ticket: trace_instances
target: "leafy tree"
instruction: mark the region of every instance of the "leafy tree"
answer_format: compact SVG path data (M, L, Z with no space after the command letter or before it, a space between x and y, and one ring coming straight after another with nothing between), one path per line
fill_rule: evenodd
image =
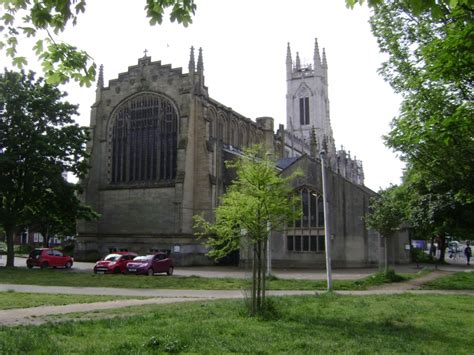
M80 185L71 183L66 180L60 175L51 176L43 182L45 188L39 193L41 193L34 205L29 208L27 219L31 228L36 231L38 231L43 235L44 247L49 246L49 240L51 235L62 236L68 236L75 235L76 231L76 220L80 219L91 220L100 217L97 213L92 210L90 206L83 205L75 195Z
M86 0L0 0L0 28L0 33L4 34L0 40L0 50L4 50L7 56L11 58L14 65L21 69L27 64L27 58L17 54L18 38L21 34L37 39L33 49L41 62L47 82L51 84L55 84L67 82L71 78L83 85L90 86L94 80L96 72L96 65L89 54L70 44L61 42L56 38L69 24L76 25L80 15L86 11ZM193 0L145 0L145 10L151 25L162 23L165 10L171 9L169 17L172 22L176 21L186 26L192 22L192 16L197 8Z
M459 7L467 7L472 6L473 2L472 0L404 0L403 3L405 7L409 12L415 16L417 16L424 12L430 12L433 17L437 18L442 17L445 11L449 11L455 9ZM368 6L376 9L388 2L384 0L367 0ZM347 7L352 8L357 4L362 5L366 0L346 0Z
M374 14L371 18L372 29L381 50L389 55L379 72L403 98L399 115L392 122L392 129L386 137L386 144L398 152L409 168L404 184L410 192L410 220L415 227L437 236L441 251L440 258L444 258L445 235L468 234L474 232L473 217L474 203L474 129L473 95L474 63L474 22L472 18L473 10L469 1L450 2L452 6L445 6L446 2L437 2L435 6L443 7L443 11L436 16L428 9L423 9L414 14L409 6L410 2L399 0L386 0L374 7Z
M386 189L379 191L377 196L372 198L370 202L370 213L365 217L365 221L369 227L377 231L384 239L384 255L385 273L388 274L388 258L387 253L388 245L388 241L399 229L402 223L406 221L405 215L406 211L405 200L403 190L400 186L392 185Z
M14 266L13 235L41 216L65 215L77 213L83 209L75 195L78 185L71 185L64 183L58 183L62 173L68 171L73 173L80 178L84 177L88 167L86 161L86 143L88 139L88 130L74 123L72 116L77 114L77 107L63 100L66 94L62 93L55 87L45 83L42 79L35 80L34 73L17 73L6 71L0 76L0 224L6 232L8 249L7 258L7 266Z
M202 216L194 216L197 236L207 238L206 244L210 249L208 255L216 259L220 259L232 251L239 249L245 241L251 244L253 261L252 296L252 315L258 313L265 308L265 285L266 245L268 241L269 225L274 229L282 228L287 222L295 219L300 212L298 200L288 183L298 174L285 178L281 177L269 155L261 153L261 147L256 146L246 151L244 156L233 161L226 162L226 166L231 169L235 169L236 178L221 199L221 203L215 212L215 223L207 222Z

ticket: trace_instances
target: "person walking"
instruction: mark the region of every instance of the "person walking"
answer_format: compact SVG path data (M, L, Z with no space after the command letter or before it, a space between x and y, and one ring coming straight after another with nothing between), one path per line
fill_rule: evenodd
M467 265L470 265L470 259L472 255L472 251L470 246L470 242L468 240L466 243L466 246L464 250L464 253L466 257L467 261Z

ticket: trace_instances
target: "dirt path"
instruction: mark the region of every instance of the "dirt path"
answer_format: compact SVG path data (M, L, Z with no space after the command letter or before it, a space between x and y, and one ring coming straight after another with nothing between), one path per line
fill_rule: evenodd
M408 280L409 281L395 283L391 283L373 287L371 290L390 291L402 291L415 290L420 289L423 284L428 282L451 274L451 272L445 271L435 270L423 276Z
M40 324L52 319L48 316L75 313L87 313L95 311L151 304L165 304L195 301L206 301L215 299L244 298L242 291L184 290L149 290L127 289L97 288L55 287L24 285L14 285L0 284L0 291L12 290L16 292L49 293L103 295L143 296L152 297L148 299L135 299L100 302L81 304L73 304L58 306L44 306L20 309L0 310L0 326L13 326L31 324ZM419 290L420 286L426 282L451 274L446 271L434 271L426 275L406 282L388 284L376 287L366 291L336 291L337 294L362 296L374 295L398 294L407 292L425 294L460 294L474 296L474 291L453 291ZM268 294L274 296L297 295L314 295L315 291L269 291ZM324 290L315 293L324 293Z

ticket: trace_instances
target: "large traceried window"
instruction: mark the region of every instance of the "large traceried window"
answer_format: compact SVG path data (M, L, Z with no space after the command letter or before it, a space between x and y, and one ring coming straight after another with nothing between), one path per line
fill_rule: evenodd
M324 224L324 218L323 199L322 195L306 187L299 189L302 212L302 214L300 218L294 221L293 225L288 225L287 230L287 251L304 252L323 252L325 247Z
M151 94L142 94L124 102L117 110L113 118L112 136L111 183L116 184L130 184L173 180L176 176L177 140L178 124L177 113L172 103L164 97Z

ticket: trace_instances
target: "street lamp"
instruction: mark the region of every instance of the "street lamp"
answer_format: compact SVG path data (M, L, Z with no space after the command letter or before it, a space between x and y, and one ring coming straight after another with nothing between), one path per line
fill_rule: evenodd
M324 147L320 150L321 170L322 177L323 199L324 218L325 232L325 252L326 260L327 282L327 287L328 291L332 291L332 283L331 260L331 242L330 238L329 217L329 211L327 199L327 188L325 166L325 156L326 152Z

